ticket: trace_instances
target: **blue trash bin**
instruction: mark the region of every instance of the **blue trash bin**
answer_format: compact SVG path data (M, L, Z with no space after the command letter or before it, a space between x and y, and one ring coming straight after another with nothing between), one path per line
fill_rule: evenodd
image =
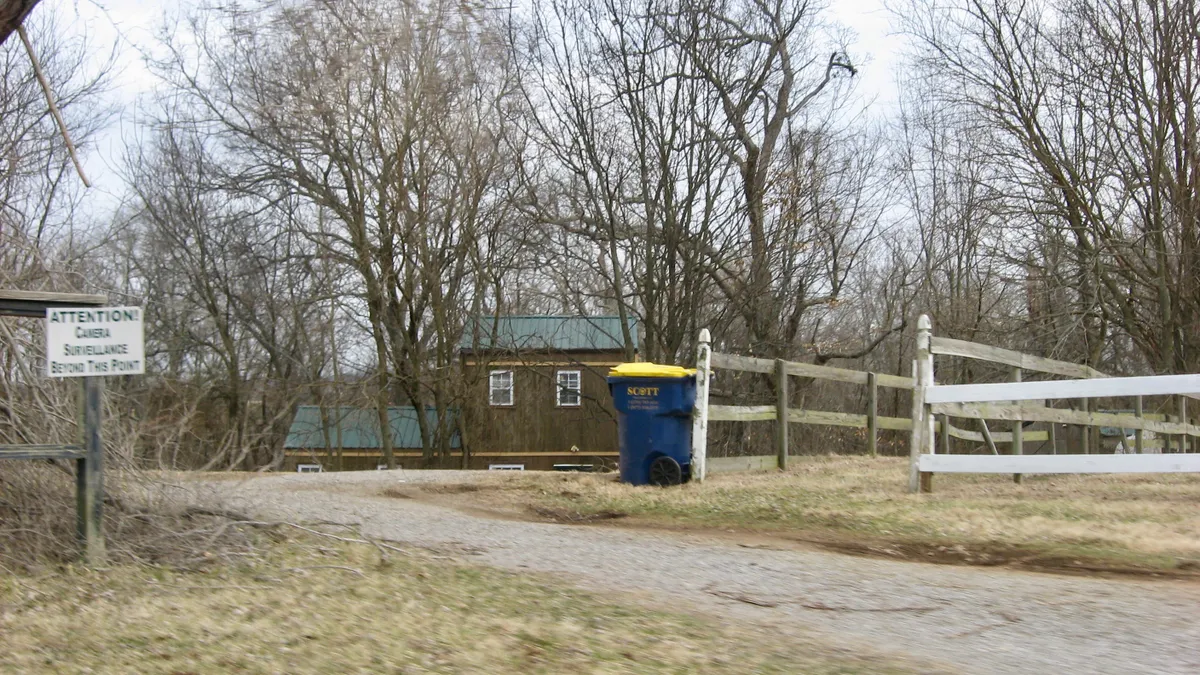
M695 371L679 367L645 363L631 363L618 366L610 371L608 382L618 416L620 481L635 485L677 485L690 479L692 412L695 406L696 390Z

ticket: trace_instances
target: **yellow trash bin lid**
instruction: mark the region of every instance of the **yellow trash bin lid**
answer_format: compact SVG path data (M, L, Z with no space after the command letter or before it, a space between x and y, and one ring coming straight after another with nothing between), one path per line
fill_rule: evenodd
M670 365L664 365L645 362L622 363L610 370L609 375L615 377L650 377L673 378L682 378L695 375L696 370Z

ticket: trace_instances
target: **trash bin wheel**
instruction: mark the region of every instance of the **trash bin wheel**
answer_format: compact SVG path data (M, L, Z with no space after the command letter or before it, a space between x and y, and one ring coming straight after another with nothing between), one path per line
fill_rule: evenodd
M649 484L663 487L675 485L679 485L682 481L682 470L678 462L673 458L666 456L660 456L651 463L649 470Z

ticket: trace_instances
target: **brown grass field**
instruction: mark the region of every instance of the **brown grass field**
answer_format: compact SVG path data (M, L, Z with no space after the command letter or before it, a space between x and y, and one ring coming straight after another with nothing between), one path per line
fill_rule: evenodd
M907 494L907 460L891 458L793 457L789 471L714 475L704 483L665 489L623 485L611 474L492 474L465 488L427 486L422 497L452 505L489 509L503 515L573 522L603 522L627 526L703 530L763 536L861 554L961 564L1017 566L1054 571L1138 573L1192 576L1200 567L1200 475L1144 475L1027 476L1019 486L1007 476L937 475L933 495Z
M274 532L261 538L258 553L188 572L164 566L122 565L97 571L75 566L27 575L0 574L0 672L9 673L323 673L889 673L918 672L881 658L854 654L849 648L745 626L719 626L713 619L652 610L633 600L578 592L554 581L435 558L421 551L390 552L385 559L376 548L304 535L289 538Z

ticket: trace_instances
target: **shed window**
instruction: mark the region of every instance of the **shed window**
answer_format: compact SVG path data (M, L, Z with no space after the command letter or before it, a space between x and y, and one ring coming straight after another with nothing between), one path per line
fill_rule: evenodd
M581 372L577 370L561 370L557 372L557 405L563 407L568 407L579 406L581 401Z
M318 464L299 464L296 470L300 473L317 473L322 472L322 465Z
M509 406L513 405L513 372L510 370L498 370L490 372L489 385L489 401L491 406Z

